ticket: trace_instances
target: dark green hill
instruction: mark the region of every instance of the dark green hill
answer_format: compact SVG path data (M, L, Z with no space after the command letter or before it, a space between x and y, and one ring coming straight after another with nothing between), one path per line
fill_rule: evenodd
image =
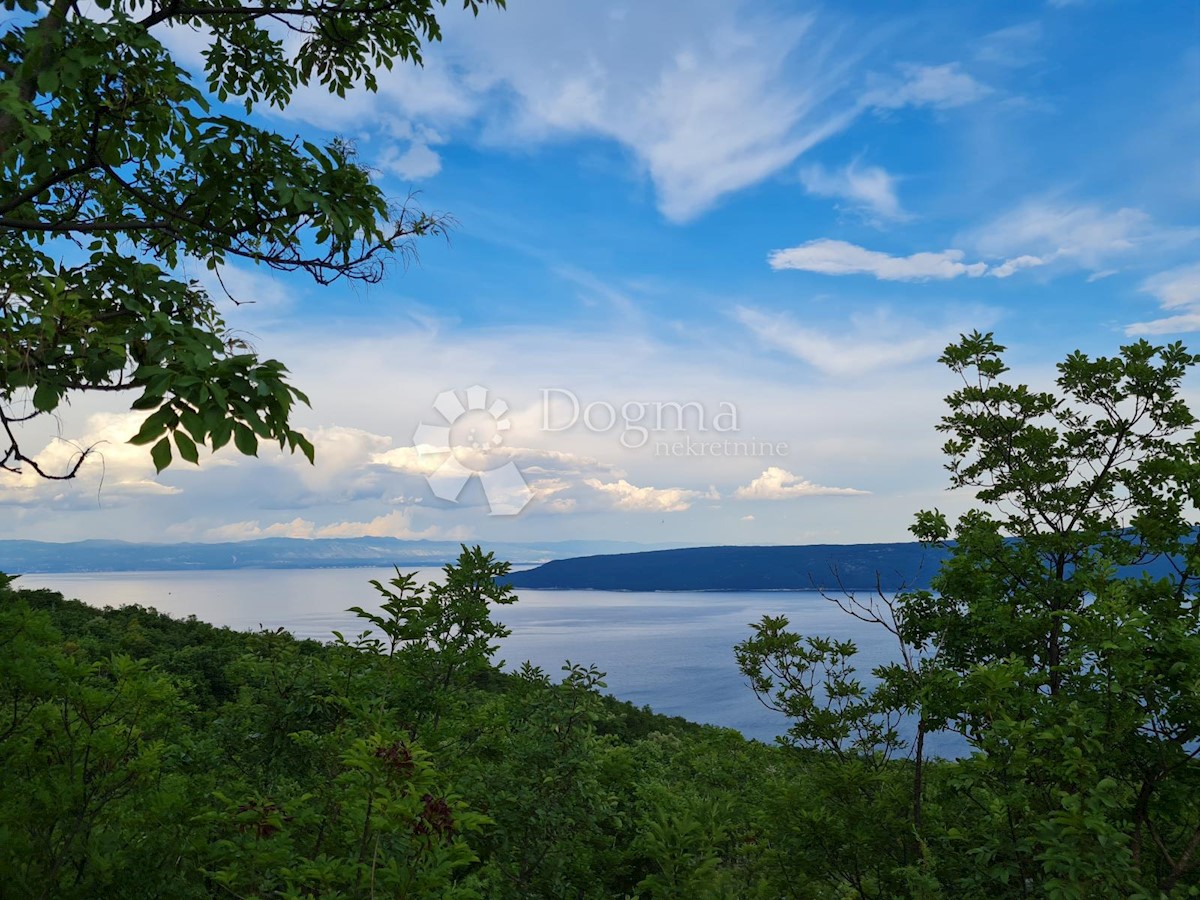
M517 588L647 591L729 591L838 589L870 590L877 586L886 591L927 586L945 554L941 551L929 550L916 543L883 543L879 544L789 546L719 546L593 556L552 561L511 576L511 583Z
M723 546L660 550L558 559L509 576L511 584L518 589L641 591L667 591L874 590L926 589L948 552L910 543L782 546ZM1170 559L1157 558L1119 570L1122 577L1139 577L1145 572L1160 578L1174 571Z

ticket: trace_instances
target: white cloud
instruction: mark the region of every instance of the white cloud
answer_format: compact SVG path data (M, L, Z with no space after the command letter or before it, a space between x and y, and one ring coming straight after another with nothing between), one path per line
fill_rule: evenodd
M1200 304L1200 262L1170 270L1147 279L1142 285L1141 290L1158 298L1164 309L1176 309Z
M298 517L290 521L271 523L265 526L257 521L242 521L230 523L205 530L201 536L201 540L215 542L239 541L269 538L312 538L317 527L314 522Z
M112 460L98 506L94 479L41 488L63 498L9 507L2 536L71 541L100 535L129 540L190 540L218 527L249 522L225 538L250 537L261 532L304 534L350 522L343 532L368 533L368 524L391 513L408 496L410 534L467 527L475 540L554 540L573 535L700 543L730 539L726 531L738 517L711 500L710 484L746 484L769 464L795 469L784 457L753 459L659 457L652 442L638 452L621 446L621 425L598 434L581 426L551 433L542 432L541 389L567 386L583 404L699 400L711 413L719 400L736 403L741 437L804 447L804 464L832 485L851 485L868 468L875 483L905 485L905 491L879 492L852 504L831 502L805 540L903 539L918 490L936 499L944 481L935 426L945 380L933 360L953 335L933 334L922 348L921 364L894 368L883 378L823 378L820 371L796 365L781 379L777 354L763 352L753 333L728 326L690 332L688 341L665 340L625 327L608 332L539 328L504 331L448 328L437 334L402 326L399 313L365 333L355 321L277 328L262 335L263 351L292 363L294 382L312 396L313 408L297 411L296 423L317 443L317 466L264 445L257 460L226 450L194 467L174 466L156 480L145 449L108 444L108 450L131 453L126 481L145 480L157 494L118 504L112 491L120 466ZM538 498L518 517L488 517L477 485L456 505L435 502L414 459L403 452L420 423L432 420L430 404L439 391L479 383L509 402L517 462ZM882 316L820 326L832 344L820 362L827 368L879 365L892 351L893 335L923 336L936 330L916 314L907 319ZM587 481L688 492L642 497L651 510L690 503L689 515L672 517L669 537L660 526L661 515L629 513L615 505L621 490L596 490ZM90 412L122 403L124 396L80 396L63 413L63 435L85 436ZM765 504L753 510L764 533L799 535L785 519L787 504ZM971 327L986 327L987 316L965 309L961 317Z
M999 278L1006 278L1023 269L1041 266L1046 264L1047 260L1031 255L1023 255L1007 260L1001 264L990 269L988 275Z
M445 454L439 454L436 448L428 445L396 447L373 455L370 460L373 464L385 466L408 474L424 476L429 475L436 471L443 461Z
M997 218L968 237L968 241L982 254L989 257L1007 257L1036 258L1039 265L1059 262L1094 270L1104 268L1107 261L1124 256L1150 243L1161 243L1171 236L1155 226L1143 210L1128 207L1108 211L1098 206L1031 201Z
M822 486L800 477L782 468L769 467L747 485L737 488L733 495L736 499L751 500L783 500L811 496L866 495L870 492L851 488L842 488Z
M974 57L981 62L1015 68L1028 65L1040 59L1041 55L1037 48L1043 40L1044 32L1042 24L1036 20L996 30L984 36L979 43Z
M88 416L82 428L70 437L51 437L35 453L25 440L25 452L37 460L40 467L49 474L64 474L72 468L82 451L91 449L74 480L67 482L42 479L27 465L19 475L0 471L0 505L44 505L54 507L69 507L117 505L132 497L178 494L179 488L158 482L147 446L132 446L127 441L136 434L148 413L143 412L99 413ZM177 466L187 465L176 461Z
M1175 268L1148 278L1142 284L1140 290L1157 298L1162 309L1166 311L1184 311L1177 314L1147 321L1132 323L1124 328L1128 335L1152 335L1190 332L1200 330L1200 263Z
M202 53L211 45L213 33L206 25L186 25L170 24L161 26L154 31L155 37L160 40L178 64L194 73L203 73L205 59Z
M426 179L438 174L441 170L441 157L425 141L413 140L402 153L395 145L388 146L377 160L378 167L407 181L416 181Z
M537 476L578 474L582 472L611 471L611 467L602 464L593 458L564 451L504 445L483 451L464 446L455 446L452 452L463 465L474 471L481 471L511 462L515 463L523 473ZM384 466L410 474L423 476L433 473L442 463L449 452L429 445L400 446L372 455L369 460L372 464Z
M982 84L961 69L957 62L939 65L924 65L906 64L899 67L903 78L880 83L865 95L862 101L864 106L880 109L898 109L908 106L947 109L966 105L978 101L991 92L990 88Z
M379 496L385 490L377 474L368 467L376 454L386 451L393 443L390 437L362 429L345 426L323 426L306 432L315 449L315 463L311 466L303 456L296 454L274 453L267 458L271 464L284 469L300 483L294 487L295 493L307 493L307 502L321 501L331 502L371 495Z
M829 171L817 164L800 170L800 179L809 193L819 196L846 199L855 208L879 219L896 221L908 218L901 206L896 194L896 179L883 168L876 166L859 168L856 163L851 163L839 170Z
M1150 321L1131 323L1125 327L1125 334L1132 336L1143 336L1169 334L1176 334L1200 331L1200 312L1196 312L1149 320Z
M489 9L477 18L450 11L441 16L445 41L426 49L424 69L404 65L378 73L378 94L355 90L344 99L330 96L318 86L301 89L292 105L280 114L326 128L371 130L374 123L386 123L393 134L433 127L442 132L472 133L485 142L516 147L569 137L602 137L624 145L654 184L661 212L679 222L697 216L721 197L778 172L814 144L841 130L862 111L847 93L857 50L839 46L838 24L811 16L767 17L723 0L665 0L629 16L614 16L612 8L530 0L499 13ZM393 146L379 159L412 179L434 169L429 141L402 154Z
M855 114L848 104L828 104L843 86L844 60L833 58L832 40L813 17L768 21L737 15L738 22L714 6L709 12L692 11L677 18L652 41L591 41L579 59L508 59L501 62L504 83L518 95L516 119L491 131L519 141L562 135L594 135L613 139L630 149L655 186L660 211L675 222L693 219L723 196L775 174L809 148L845 127ZM644 32L650 24L631 17L624 27ZM710 15L708 28L680 27L684 22L697 22Z
M918 321L898 318L883 311L870 315L855 315L850 318L848 325L833 331L802 325L785 313L769 313L746 307L738 307L735 317L767 346L774 347L800 359L829 375L845 377L935 358L953 337L968 329L966 322L947 322L937 327ZM986 310L971 310L971 327L981 327L994 317Z
M873 35L859 30L851 42L847 22L836 14L771 14L746 0L663 0L638 7L636 16L610 4L573 4L547 0L526 0L501 12L489 8L477 16L449 9L440 15L444 41L425 48L423 68L403 64L377 72L378 93L355 89L338 98L317 85L300 88L288 108L264 112L345 133L370 145L377 166L411 181L432 176L440 167L435 141L420 137L423 131L518 148L564 138L597 137L621 144L652 183L660 212L673 221L689 221L709 209L723 197L779 173L815 145L844 130L867 111L922 107L946 109L975 102L990 91L954 62L937 65L907 64L862 86L861 61ZM196 70L209 40L204 32L175 28L162 36L180 62ZM279 29L284 46L294 51L301 38Z
M967 261L963 249L950 249L899 256L872 250L845 241L820 238L795 247L771 251L767 261L776 270L793 269L829 275L868 275L886 281L923 281L985 276L1006 278L1022 270L1054 264L1112 274L1105 264L1140 251L1162 251L1200 238L1200 230L1157 227L1145 212L1131 207L1108 211L1094 205L1076 206L1031 202L1014 209L961 238L984 258L1000 261Z
M304 276L286 275L271 270L264 266L223 264L213 271L194 263L184 267L184 274L197 280L206 291L229 326L233 328L249 328L277 322L290 312L298 296L302 296L312 282ZM254 338L248 331L241 331L238 336Z
M594 490L610 498L614 508L629 511L677 512L689 509L694 502L703 499L718 499L713 491L708 492L676 488L639 487L623 479L613 482L606 483L596 479L587 479L584 483Z
M776 250L769 254L768 263L775 270L793 269L833 275L869 274L881 280L900 281L917 281L953 279L962 276L977 277L985 274L989 267L985 262L963 263L964 253L960 250L950 249L937 252L921 252L903 257L892 256L886 253L871 250L840 240L818 239L793 248Z
M460 527L445 530L434 525L420 530L412 526L412 514L410 510L398 509L370 520L361 522L345 521L323 525L298 517L290 521L271 523L265 526L257 521L243 521L207 529L201 539L212 542L239 541L276 537L299 538L338 538L383 537L402 539L461 540L471 537L468 529Z

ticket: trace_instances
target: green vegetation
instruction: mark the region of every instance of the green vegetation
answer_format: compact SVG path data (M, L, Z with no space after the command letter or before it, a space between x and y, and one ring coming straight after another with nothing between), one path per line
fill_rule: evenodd
M1200 765L1200 621L1196 508L1200 500L1200 447L1193 416L1179 395L1183 375L1200 360L1178 344L1158 348L1144 341L1122 348L1118 357L1091 359L1078 352L1059 365L1056 394L1004 383L1004 348L978 332L949 347L940 360L964 380L941 423L952 487L971 488L983 507L965 513L953 528L939 511L920 512L912 530L921 540L950 552L928 590L838 600L848 612L894 631L900 661L876 671L879 683L869 688L854 676L853 645L793 634L784 618L765 618L736 652L759 696L792 716L791 742L827 751L828 803L857 803L838 821L847 845L861 824L866 838L887 822L891 837L866 855L874 869L846 876L862 896L1085 897L1197 896L1200 892ZM929 783L922 751L925 733L944 728L964 736L973 755L939 773L941 787ZM885 766L901 746L895 727L902 712L918 721L906 802ZM1170 559L1167 576L1118 577L1117 568ZM813 842L826 825L819 818L811 827Z
M918 513L914 532L949 552L931 591L835 597L848 612L893 630L898 659L866 681L854 673L854 644L791 632L784 618L765 618L735 652L756 693L792 719L780 747L749 742L735 732L673 720L601 696L603 672L569 663L559 683L530 665L503 674L492 654L504 632L489 612L514 600L504 562L466 548L441 585L423 586L401 573L379 590L381 611L356 610L371 629L321 645L280 632L237 633L136 608L98 610L0 578L0 881L8 895L37 897L930 898L1151 898L1200 896L1200 642L1194 586L1200 447L1178 385L1198 359L1177 346L1130 345L1112 360L1073 356L1060 366L1059 396L1004 384L1003 348L978 333L949 348L942 360L965 379L943 421L953 485L974 488L982 505L951 525L939 512ZM941 729L959 733L973 752L959 761L926 759L924 737ZM1117 579L1115 571L1163 555L1175 560L1173 576ZM900 740L904 716L918 727L911 747Z
M508 568L478 550L467 550L441 586L422 590L403 575L383 586L383 614L367 617L376 631L320 644L279 632L239 633L134 607L100 611L45 591L19 591L8 578L0 589L0 877L9 897L573 897L721 895L740 884L770 883L775 866L757 822L759 802L792 766L779 750L746 741L736 733L662 717L598 695L603 675L590 667L568 664L560 684L529 665L502 675L488 657L503 629L491 622L487 609L514 598L494 581Z
M220 267L236 260L285 272L304 272L323 285L341 278L377 282L390 261L412 252L415 239L444 233L447 220L389 200L344 139L321 146L251 124L246 116L263 105L281 110L306 86L343 96L356 87L375 90L377 69L421 60L422 43L441 39L436 13L446 0L298 0L286 4L100 0L91 8L66 0L1 0L6 19L0 37L0 332L0 469L28 469L50 478L72 478L88 454L85 447L64 470L47 470L19 444L20 423L55 412L76 391L132 392L132 409L151 412L133 442L147 445L160 472L175 456L196 464L200 448L231 446L252 456L263 439L312 457L313 446L289 424L294 405L308 399L288 382L282 362L261 359L242 337L228 328L209 292L187 273L204 266L224 289ZM170 29L203 42L202 90L176 62L162 42ZM490 0L463 0L475 13Z

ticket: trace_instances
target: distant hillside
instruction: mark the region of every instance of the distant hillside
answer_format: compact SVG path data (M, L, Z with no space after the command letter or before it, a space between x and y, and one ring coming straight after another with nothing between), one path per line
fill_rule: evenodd
M537 589L581 589L643 591L707 591L802 590L821 588L873 589L877 583L888 592L904 587L927 587L944 554L924 549L917 543L881 544L784 546L726 546L638 552L557 560L511 576L515 587Z
M59 543L0 539L0 571L12 574L50 572L202 570L209 569L358 567L394 565L409 566L439 566L456 559L461 549L458 542L383 538L315 539L275 538L241 542L207 543L151 544L99 540ZM552 559L598 553L643 549L647 546L631 542L578 540L541 543L483 543L499 557L517 565L537 564Z
M770 546L727 546L659 550L556 560L512 575L510 581L516 588L531 589L638 591L747 591L837 589L864 591L879 587L885 591L926 588L947 554L912 542L846 545ZM1163 557L1141 566L1119 570L1124 577L1138 577L1144 572L1160 578L1174 571L1169 560Z

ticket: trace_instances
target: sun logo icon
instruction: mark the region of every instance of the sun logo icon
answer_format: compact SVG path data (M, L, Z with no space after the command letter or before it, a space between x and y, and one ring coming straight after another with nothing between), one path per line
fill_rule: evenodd
M414 434L413 441L420 458L446 455L436 470L425 476L435 497L456 503L472 477L479 478L491 515L516 515L533 499L533 493L512 458L500 462L502 456L494 453L503 445L504 435L512 426L507 416L508 406L502 399L496 399L488 406L488 389L478 384L465 390L465 402L458 392L451 390L439 392L432 405L445 424L420 424Z

